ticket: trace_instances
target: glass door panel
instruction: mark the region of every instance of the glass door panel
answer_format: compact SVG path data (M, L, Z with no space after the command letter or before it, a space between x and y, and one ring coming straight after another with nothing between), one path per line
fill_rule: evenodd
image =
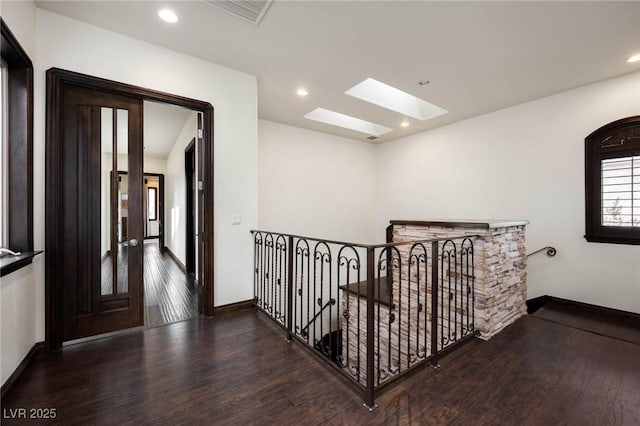
M128 111L124 109L107 108L101 107L101 251L102 255L101 264L101 295L105 296L128 292L128 257L129 245L137 243L135 239L129 239L129 174Z

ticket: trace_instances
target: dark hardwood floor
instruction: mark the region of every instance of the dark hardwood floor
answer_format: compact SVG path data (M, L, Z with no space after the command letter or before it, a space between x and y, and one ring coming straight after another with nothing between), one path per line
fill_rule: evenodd
M160 253L158 239L145 239L144 244L144 266L143 270L144 290L144 324L151 327L189 319L197 316L197 290L193 276L184 273L167 253ZM127 245L119 244L118 254L117 291L122 294L128 290L127 269ZM101 290L102 294L111 294L113 290L111 257L105 257L102 262L102 279Z
M593 306L580 304L571 303L561 300L552 300L534 313L535 317L554 322L567 326L618 339L628 341L632 343L640 344L640 315L604 309Z
M144 292L145 326L151 327L175 322L193 318L198 315L197 306L197 289L192 276L184 273L167 253L160 253L157 239L144 240Z
M117 272L117 293L124 293L128 291L127 257L128 248L126 243L119 243L118 246L117 261L118 265ZM113 294L113 263L110 255L104 255L101 264L101 295Z
M362 407L362 400L352 389L297 344L285 342L285 333L256 311L252 309L214 318L200 318L64 348L62 353L36 361L18 383L2 408L56 408L58 424L160 424L283 425L306 424L357 425L564 425L640 425L640 345L605 337L530 316L520 320L489 341L472 340L440 361L441 369L426 368L391 388L377 399L378 409L370 413ZM7 424L20 423L4 418Z

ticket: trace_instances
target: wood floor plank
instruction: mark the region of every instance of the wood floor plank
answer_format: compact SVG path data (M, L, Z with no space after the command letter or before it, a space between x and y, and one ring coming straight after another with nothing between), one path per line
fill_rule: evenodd
M637 424L640 417L640 345L612 339L531 317L523 318L489 341L472 341L440 361L440 370L426 368L391 387L377 399L378 407L372 414L363 408L361 396L297 344L285 342L284 332L254 309L219 317L194 319L64 348L62 353L36 361L17 384L2 408L57 408L58 418L52 423L125 425L129 424L312 425L458 425L560 425L564 424L597 425ZM4 418L3 424L35 424Z
M580 305L575 305L559 300L555 300L550 302L535 312L534 316L539 318L587 331L638 344L640 344L640 317L637 315L621 312Z
M143 241L144 249L143 281L144 289L144 326L153 327L197 317L197 288L192 275L185 274L170 256L166 253L160 253L158 239L147 239ZM127 244L121 243L118 250L118 271L117 288L119 293L124 293L128 291L127 260ZM113 290L111 257L105 257L102 262L102 294L110 294Z
M185 274L167 253L160 253L157 240L144 240L144 285L145 325L151 327L189 319L197 316L197 289L192 275Z

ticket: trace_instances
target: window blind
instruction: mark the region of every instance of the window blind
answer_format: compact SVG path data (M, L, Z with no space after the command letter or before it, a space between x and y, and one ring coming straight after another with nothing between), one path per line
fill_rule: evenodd
M640 156L631 156L602 160L601 165L602 226L631 227L640 227Z

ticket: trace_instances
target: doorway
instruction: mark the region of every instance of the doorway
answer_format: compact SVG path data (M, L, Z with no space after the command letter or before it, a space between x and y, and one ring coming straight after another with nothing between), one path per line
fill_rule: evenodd
M209 201L200 204L202 226L201 241L204 250L198 276L199 310L206 315L213 315L213 108L208 103L54 68L47 71L46 216L46 279L45 299L46 321L45 343L48 351L59 349L67 341L142 325L144 321L143 265L150 256L146 255L145 238L157 235L157 242L154 246L160 254L165 251L166 227L163 219L165 189L160 190L160 175L156 186L150 184L151 175L144 184L143 158L147 147L142 144L143 101L152 101L175 105L196 111L201 128L197 132L197 143L202 146L202 187L197 196Z
M144 184L143 189L145 234L143 279L144 295L144 325L150 327L189 319L198 315L198 289L196 275L188 272L189 256L189 247L185 245L186 236L195 231L189 229L189 219L198 216L197 205L188 205L189 192L185 188L189 186L183 163L185 146L191 145L198 135L198 114L193 110L174 105L144 100L143 104L144 118ZM197 158L194 150L194 165ZM193 174L198 172L194 167Z
M144 172L144 184L143 188L144 210L144 236L145 240L153 239L157 240L159 250L164 252L164 219L165 213L164 208L165 188L164 183L165 179L164 174Z

